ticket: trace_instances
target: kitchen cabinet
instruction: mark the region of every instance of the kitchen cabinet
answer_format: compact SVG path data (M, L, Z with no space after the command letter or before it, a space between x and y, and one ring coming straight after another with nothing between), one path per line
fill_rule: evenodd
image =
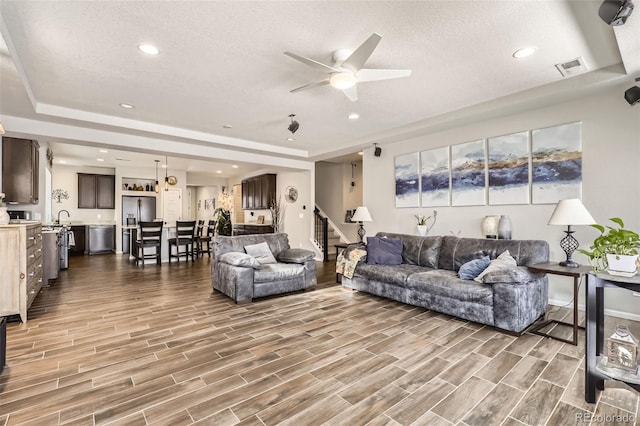
M78 208L93 209L115 209L115 175L103 175L78 173Z
M276 194L276 174L262 174L264 175L255 176L242 181L242 208L246 210L251 209L268 209L271 201L275 200Z
M250 224L233 224L233 236L257 234L274 233L273 225Z
M0 226L0 246L6 249L0 257L0 302L0 316L19 314L23 322L27 322L27 311L41 290L43 283L43 267L42 232L40 223L24 224L4 225Z
M9 204L38 204L39 200L39 145L37 141L33 140L6 137L2 137L2 185L5 196L5 201Z
M86 226L82 225L83 226L71 226L70 229L72 233L73 231L75 245L69 247L69 256L81 256L85 254L86 242Z
M115 225L88 225L88 255L106 253L113 253L115 248Z

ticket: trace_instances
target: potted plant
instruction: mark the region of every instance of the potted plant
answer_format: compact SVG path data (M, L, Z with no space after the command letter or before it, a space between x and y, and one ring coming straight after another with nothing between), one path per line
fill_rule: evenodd
M420 236L426 236L430 230L435 224L437 216L437 210L434 209L433 216L425 216L421 214L413 214L417 221L417 229ZM433 221L430 226L426 225L430 218L433 218Z
M216 230L218 235L231 236L232 234L232 226L230 214L229 210L222 208L217 208L214 212L214 216L216 216L217 223L216 224Z
M636 273L636 264L638 257L638 249L640 246L640 236L635 232L625 229L623 220L616 217L609 219L617 225L617 227L607 226L605 227L598 224L590 225L600 232L599 236L595 238L589 250L580 249L579 251L587 256L594 271L600 272L606 269L611 275L632 276Z

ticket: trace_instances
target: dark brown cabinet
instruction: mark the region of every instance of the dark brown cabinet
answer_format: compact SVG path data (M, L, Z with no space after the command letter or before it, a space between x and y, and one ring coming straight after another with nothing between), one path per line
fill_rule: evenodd
M71 231L73 232L75 245L69 247L69 256L81 256L85 254L86 248L86 226L71 226Z
M276 174L265 174L246 179L242 181L242 208L246 210L249 209L268 209L271 201L276 199Z
M37 141L33 140L4 137L2 139L2 184L5 195L5 201L10 204L38 204L39 200L39 145Z
M233 232L232 230L234 236L243 235L271 233L275 232L272 225L261 225L239 224L234 224L233 227Z
M93 209L115 209L115 175L102 175L78 173L78 208Z

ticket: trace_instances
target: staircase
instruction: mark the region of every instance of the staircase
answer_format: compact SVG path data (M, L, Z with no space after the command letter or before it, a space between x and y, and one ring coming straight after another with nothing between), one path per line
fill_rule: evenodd
M336 254L335 245L343 242L338 234L336 234L334 228L330 225L328 225L327 234L328 234L327 243L328 251L327 260L336 260Z
M335 245L343 242L339 233L334 228L327 217L321 212L317 206L314 210L315 222L315 228L314 243L318 249L322 254L323 261L325 261L336 259L336 254Z

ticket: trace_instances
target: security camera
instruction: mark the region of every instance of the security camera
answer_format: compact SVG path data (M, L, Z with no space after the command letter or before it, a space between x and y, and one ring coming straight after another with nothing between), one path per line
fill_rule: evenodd
M619 26L625 24L628 18L633 13L634 6L631 0L605 0L599 8L599 17L610 26Z
M291 122L289 126L288 125L288 129L293 135L299 128L299 123L292 118L295 117L295 114L290 114L289 116L291 120Z

